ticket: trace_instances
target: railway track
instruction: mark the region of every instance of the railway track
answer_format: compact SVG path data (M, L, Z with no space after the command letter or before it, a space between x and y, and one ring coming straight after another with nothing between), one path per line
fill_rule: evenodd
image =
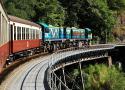
M48 66L47 62L49 62L46 60L50 59L50 56L52 55L48 55L43 57L42 57L29 61L31 62L26 62L26 63L20 66L12 72L11 73L7 78L0 86L0 90L44 90L43 81L41 85L43 86L40 87L40 85L37 81L38 79L43 78L44 78L44 72ZM41 88L40 89L39 89L34 86L38 86ZM41 75L42 74L42 76L41 78L39 75L40 74ZM40 73L41 71L42 69L42 72L41 74Z
M44 69L42 68L45 67L47 68L47 64L48 66L47 62L43 61L35 65L28 71L23 80L21 86L20 90L41 90L45 89L42 87L44 86L39 86L39 88L37 88L37 83L38 77L40 73L39 72ZM33 83L31 84L28 83ZM44 62L45 62L45 63L44 64ZM45 68L45 70L46 70L46 69ZM42 83L42 82L41 81L41 83ZM42 88L43 88L43 89L42 89Z
M29 61L31 62L26 62L26 63L20 66L12 72L11 73L3 83L1 84L0 89L1 90L45 90L44 85L44 78L45 70L47 69L48 65L48 61L52 59L51 55L47 55L47 56L42 57ZM62 56L66 56L70 53L70 54L74 52L73 51L69 51L69 52L62 52L61 56L62 54ZM54 56L53 59L61 58L60 54L55 54L55 58Z
M52 55L41 56L41 57L35 59L25 63L26 64L23 64L10 73L10 74L6 79L0 86L0 90L46 90L44 84L44 78L45 72L48 67L48 65L53 64L58 60L60 59L68 56L77 54L84 51L85 50L83 49L74 49L76 50L67 51L69 50L57 52ZM89 48L91 49L84 49L87 50L88 50L88 51L92 49L95 50L94 48ZM52 63L47 63L50 62Z

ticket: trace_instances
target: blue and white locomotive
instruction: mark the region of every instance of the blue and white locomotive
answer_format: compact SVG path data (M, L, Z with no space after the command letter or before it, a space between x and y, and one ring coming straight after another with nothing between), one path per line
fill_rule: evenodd
M67 48L69 47L78 46L80 42L81 43L83 44L81 45L89 45L91 41L92 37L92 34L91 29L87 28L83 29L79 29L74 27L57 27L43 23L40 22L37 24L41 25L42 29L42 39L43 39L42 41L44 42L44 46L51 48L51 50L55 50L55 46L57 50L58 49Z

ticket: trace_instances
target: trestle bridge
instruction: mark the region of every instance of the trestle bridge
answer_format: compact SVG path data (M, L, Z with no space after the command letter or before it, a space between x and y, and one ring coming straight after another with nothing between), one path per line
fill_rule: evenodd
M69 88L66 83L65 72L65 67L76 63L78 64L80 69L81 69L81 63L92 60L104 58L107 58L107 60L110 67L112 64L112 58L111 53L114 52L114 49L120 47L124 47L124 44L118 45L112 44L108 44L106 45L95 45L87 47L73 48L66 49L64 50L60 50L50 55L42 57L35 59L30 62L28 62L14 70L8 77L1 85L0 90L50 90L72 90L72 88ZM60 69L62 69L62 77L58 77L55 72ZM84 78L80 78L83 80L81 80L83 84L83 90L84 88ZM82 70L80 70L81 76L83 75ZM63 81L62 79L63 77Z

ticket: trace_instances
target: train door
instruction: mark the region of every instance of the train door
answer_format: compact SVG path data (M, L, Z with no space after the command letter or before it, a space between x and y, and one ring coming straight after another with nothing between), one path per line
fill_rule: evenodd
M9 47L10 59L10 61L13 61L13 55L12 57L13 51L13 27L14 29L13 25L10 24L9 27L9 39L10 37Z
M9 25L9 37L10 41L9 39L10 42L9 47L10 45L9 51L11 55L12 51L12 32L13 26L11 25Z

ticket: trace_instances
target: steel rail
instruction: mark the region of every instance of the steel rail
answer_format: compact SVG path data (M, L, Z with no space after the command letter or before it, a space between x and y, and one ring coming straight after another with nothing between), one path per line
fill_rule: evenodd
M39 75L41 70L48 62L46 63L44 65L43 64L41 68L40 66L40 69L39 69L35 79L35 90L37 90L37 85L38 75Z

